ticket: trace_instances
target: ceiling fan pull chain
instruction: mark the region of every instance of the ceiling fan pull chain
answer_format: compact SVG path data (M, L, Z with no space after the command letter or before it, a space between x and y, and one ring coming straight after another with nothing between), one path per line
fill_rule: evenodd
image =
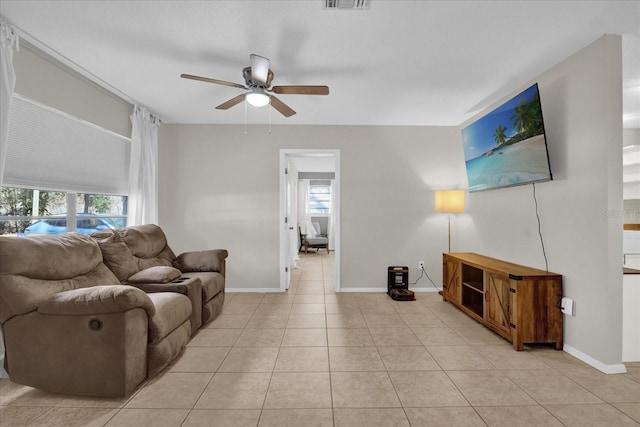
M244 134L246 135L248 134L247 129L247 102L244 102Z
M271 108L268 108L269 122L269 127L268 134L271 134L272 116L271 118Z

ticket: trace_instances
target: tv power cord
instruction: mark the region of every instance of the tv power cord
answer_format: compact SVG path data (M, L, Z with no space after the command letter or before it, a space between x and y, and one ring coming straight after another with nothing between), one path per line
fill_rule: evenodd
M427 272L424 267L422 267L420 276L417 278L415 282L411 283L408 284L412 285L416 285L420 279L425 275L435 289L439 292L443 291L441 290L443 289L438 288Z

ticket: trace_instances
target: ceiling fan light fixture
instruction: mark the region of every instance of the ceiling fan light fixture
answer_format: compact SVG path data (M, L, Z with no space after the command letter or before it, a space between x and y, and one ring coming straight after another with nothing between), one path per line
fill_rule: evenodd
M267 105L271 102L269 96L263 93L257 92L250 92L245 95L246 101L253 106L258 107L262 107Z
M259 107L270 105L277 111L285 117L291 117L297 113L272 93L288 95L290 94L307 95L329 95L329 89L327 86L313 85L297 85L275 86L271 88L271 84L274 74L269 68L269 59L255 54L250 55L251 62L251 66L243 68L242 73L246 85L187 74L181 74L181 78L196 80L243 89L244 93L238 95L215 107L218 110L227 110L244 101L252 106ZM367 0L357 0L360 1L369 1Z

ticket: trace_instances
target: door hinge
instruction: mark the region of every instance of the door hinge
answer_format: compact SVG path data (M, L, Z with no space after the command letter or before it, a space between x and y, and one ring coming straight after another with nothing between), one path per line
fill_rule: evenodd
M286 273L290 270L289 269L288 267L285 267L285 271Z
M286 176L288 173L288 168L285 168L284 172Z
M285 224L288 224L288 217L285 217L285 222L284 220Z

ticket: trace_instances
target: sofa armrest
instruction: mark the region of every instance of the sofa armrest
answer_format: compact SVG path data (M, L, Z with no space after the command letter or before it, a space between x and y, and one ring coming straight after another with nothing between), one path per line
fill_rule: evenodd
M171 283L131 283L130 285L139 289L147 293L170 292L181 293L179 294L187 295L188 291L186 286L181 284Z
M149 317L155 316L155 307L145 292L132 286L122 285L111 285L107 286L96 286L60 292L53 295L38 305L38 312L42 314L61 315L80 315L124 312L136 308L143 308Z
M148 283L157 284L165 284L173 281L179 278L183 273L179 270L170 266L152 266L154 267L147 268L132 275L126 280L126 284L132 285Z
M225 266L225 260L228 255L228 251L224 249L216 249L212 250L187 252L181 254L174 260L174 266L184 273L187 272L218 272L224 274Z

